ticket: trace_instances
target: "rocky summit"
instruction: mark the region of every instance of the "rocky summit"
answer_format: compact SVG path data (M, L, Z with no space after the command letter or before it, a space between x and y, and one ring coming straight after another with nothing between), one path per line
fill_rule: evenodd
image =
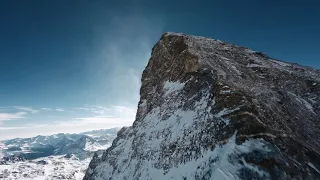
M168 179L183 180L233 180L242 179L246 180L275 179L320 179L320 71L296 64L283 62L269 57L263 53L217 40L178 33L165 33L153 48L151 57L142 75L142 86L140 92L141 97L138 107L136 118L132 126L120 130L111 147L107 149L101 157L95 156L91 162L84 178L86 180L164 180Z

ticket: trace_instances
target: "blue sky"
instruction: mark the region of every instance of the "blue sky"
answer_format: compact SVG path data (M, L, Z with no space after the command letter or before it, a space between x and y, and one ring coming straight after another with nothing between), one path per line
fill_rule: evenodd
M120 1L84 0L51 0L45 1L39 0L17 1L2 1L0 5L0 73L0 139L21 136L30 136L40 134L50 134L60 132L77 132L86 130L118 126L129 125L133 122L139 97L140 79L141 74L149 58L152 46L158 41L162 33L168 31L180 32L214 38L251 48L257 51L262 51L275 58L298 63L320 69L319 39L320 26L318 22L320 18L319 5L316 1L260 1L249 0L237 1L210 0L186 1L176 1L132 0Z

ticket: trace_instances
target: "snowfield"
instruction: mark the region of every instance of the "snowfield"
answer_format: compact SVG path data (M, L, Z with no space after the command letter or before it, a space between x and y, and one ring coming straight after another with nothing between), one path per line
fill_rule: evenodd
M11 164L5 165L0 165L0 179L8 180L23 179L51 180L58 179L64 179L81 180L82 179L87 168L91 158L83 160L79 160L76 158L66 158L63 156L49 156L51 157L39 158L34 160L17 162Z

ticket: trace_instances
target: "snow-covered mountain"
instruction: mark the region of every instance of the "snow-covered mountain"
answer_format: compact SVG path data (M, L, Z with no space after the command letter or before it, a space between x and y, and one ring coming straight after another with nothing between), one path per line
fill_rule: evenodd
M105 149L110 146L117 133L120 129L121 128L114 128L110 129L106 129L96 130L80 133L81 135L85 135L95 140L93 141L95 142L87 142L85 148L85 150L90 151L94 151L98 150Z
M64 134L62 133L49 136L38 136L30 138L19 138L8 140L0 141L0 179L22 179L20 178L31 179L35 178L38 179L82 179L82 178L90 160L94 154L101 155L102 151L108 148L114 139L119 128L114 128L110 129L104 129L80 133L78 134Z
M320 71L306 67L273 59L262 53L217 40L177 33L165 33L160 40L153 48L150 60L142 75L142 83L136 119L132 127L122 128L113 142L111 147L106 150L101 157L93 158L83 180L160 180L169 179L194 180L281 179L319 179L320 171Z
M31 159L35 159L41 157L45 157L53 155L59 155L72 154L76 156L81 159L85 159L92 156L93 152L98 150L105 149L111 145L113 139L114 139L119 128L113 128L111 129L107 129L85 132L77 134L66 134L62 133L49 136L38 136L30 138L19 138L1 141L0 152L5 156L15 155L28 160Z

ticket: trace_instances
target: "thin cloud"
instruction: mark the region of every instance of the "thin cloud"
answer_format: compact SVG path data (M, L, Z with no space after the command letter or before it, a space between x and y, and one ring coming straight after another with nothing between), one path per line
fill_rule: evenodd
M90 116L92 117L87 117L75 118L75 120L71 121L67 121L55 122L60 126L70 126L92 124L113 124L113 123L121 121L122 120L118 118L113 116Z
M71 121L55 121L54 123L59 126L69 126L95 124L105 124L108 126L113 125L111 124L118 125L127 125L131 124L134 120L135 116L136 108L130 107L129 106L115 105L116 106L107 107L99 106L95 106L95 108L77 108L75 109L81 110L85 110L91 112L95 112L97 113L91 116L82 117L78 117ZM101 112L98 111L101 110Z
M47 127L49 125L47 124L31 124L28 126L35 127Z
M0 127L0 130L13 130L24 129L28 127L21 127L17 126L19 127Z
M26 116L27 112L17 112L15 113L0 113L0 121L4 121L18 119L25 118L25 114Z
M78 110L83 110L90 111L90 108L75 108Z
M91 114L96 114L101 115L105 114L112 109L106 107L100 106L89 106L91 107L87 107L75 108L78 110L83 110L93 113Z
M57 110L55 111L63 112L64 110L65 109L58 108L54 110Z
M41 108L41 110L48 111L52 111L52 109L50 108Z
M130 113L135 113L135 110L132 108L126 106L116 105L111 107L113 107L113 109L115 109L117 111L123 113L121 112Z
M14 106L15 109L28 112L35 114L33 113L37 113L40 111L35 109L34 109L31 107L18 106Z
M107 27L114 27L111 29L105 29L102 27L96 29L95 34L97 37L95 43L99 44L100 48L97 48L94 58L96 61L92 63L92 70L94 75L98 77L95 78L99 90L98 95L103 99L107 99L111 102L116 103L137 104L139 100L139 95L141 74L147 63L151 53L152 47L159 38L164 26L164 22L158 17L150 17L146 18L138 14L133 14L129 16L117 14L111 18ZM107 92L103 94L99 94L101 92ZM103 79L99 80L100 77L104 77ZM106 78L106 72L108 73L107 78Z
M23 127L0 127L1 133L0 140L13 138L20 137L31 137L39 135L47 135L59 133L77 133L95 129L119 127L128 126L132 125L133 120L134 122L136 108L134 107L119 105L107 107L99 106L93 106L87 109L86 110L92 111L90 108L94 107L94 109L104 109L106 113L102 114L95 114L91 116L76 117L70 120L65 120L53 121L52 124L28 124ZM10 116L11 118L20 116L25 114L17 114L17 116ZM76 108L74 109L84 110L83 108ZM21 113L26 113L25 111Z

